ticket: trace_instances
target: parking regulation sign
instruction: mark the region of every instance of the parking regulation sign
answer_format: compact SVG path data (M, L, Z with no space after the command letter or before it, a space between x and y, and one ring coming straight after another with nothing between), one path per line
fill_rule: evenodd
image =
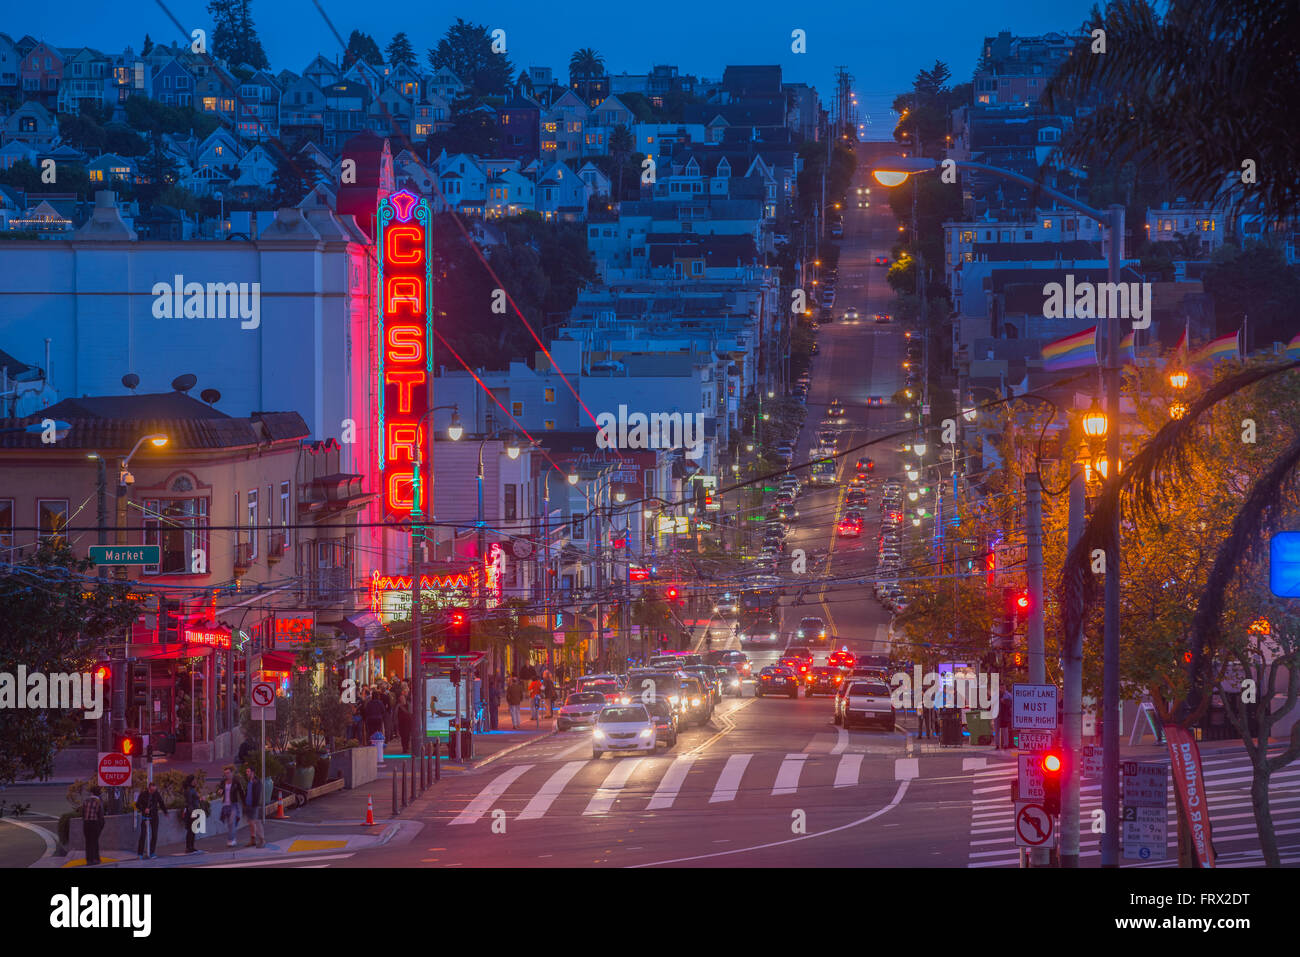
M1161 860L1166 858L1168 828L1167 787L1168 768L1164 765L1133 762L1124 762L1122 769L1123 773L1122 831L1123 855L1124 859Z

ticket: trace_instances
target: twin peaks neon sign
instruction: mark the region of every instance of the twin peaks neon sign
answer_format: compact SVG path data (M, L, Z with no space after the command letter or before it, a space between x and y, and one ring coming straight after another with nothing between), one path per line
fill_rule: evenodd
M414 510L427 513L427 492L414 478L416 461L429 462L429 430L420 423L429 408L433 356L432 339L431 209L426 201L404 190L381 199L377 215L379 368L378 373L379 419L377 461L385 513L408 515Z

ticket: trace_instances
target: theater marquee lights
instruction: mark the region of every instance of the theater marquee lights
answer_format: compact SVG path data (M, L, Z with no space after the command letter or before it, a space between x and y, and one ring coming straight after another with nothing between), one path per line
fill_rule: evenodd
M425 489L421 486L417 498L413 470L417 448L423 462L430 462L429 431L418 424L428 408L433 355L432 342L431 211L427 202L404 189L380 200L377 218L378 277L378 428L377 469L383 488L382 497L385 513L408 516L414 507L427 514Z

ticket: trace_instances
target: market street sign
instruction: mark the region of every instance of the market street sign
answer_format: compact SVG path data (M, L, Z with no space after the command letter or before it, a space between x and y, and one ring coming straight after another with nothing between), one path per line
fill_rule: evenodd
M89 547L89 559L97 565L155 565L160 563L160 545L121 546L93 545Z

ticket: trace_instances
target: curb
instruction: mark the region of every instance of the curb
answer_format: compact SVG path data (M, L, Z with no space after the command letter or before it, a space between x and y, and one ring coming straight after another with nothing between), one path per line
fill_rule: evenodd
M504 757L536 742L557 734L559 730L553 729L548 732L531 739L508 747L485 758L481 761L472 762L469 766L470 769L477 769L485 766L500 758Z

